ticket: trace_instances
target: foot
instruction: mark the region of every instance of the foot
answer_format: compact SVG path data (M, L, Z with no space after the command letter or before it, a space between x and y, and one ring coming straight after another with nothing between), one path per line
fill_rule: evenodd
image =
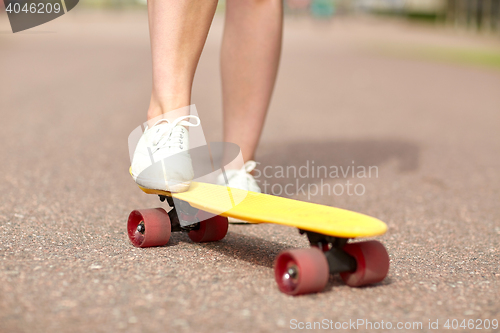
M233 170L225 170L227 181L227 185L223 174L219 175L217 180L217 184L230 187L254 192L261 193L261 190L253 176L249 173L254 170L256 166L256 161L248 161L241 169ZM230 217L228 217L229 223L248 223L248 222Z
M174 192L183 192L189 189L190 184L194 177L192 162L189 153L189 136L187 127L200 125L200 120L198 117L189 115L180 117L171 122L166 119L160 119L150 128L146 128L136 147L131 167L131 172L132 176L138 185L146 188ZM190 118L197 119L196 125L188 121Z
M231 188L235 188L254 192L261 193L261 190L253 176L249 173L254 170L256 166L256 161L248 161L241 169L231 170L225 170L227 181L227 185L223 174L219 175L217 179L217 184L220 185L227 186Z

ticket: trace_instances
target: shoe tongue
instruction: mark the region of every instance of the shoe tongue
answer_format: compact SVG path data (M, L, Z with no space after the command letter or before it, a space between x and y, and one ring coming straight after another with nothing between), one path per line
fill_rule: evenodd
M178 133L179 132L183 133L186 129L185 127L181 125L179 125L175 126L172 130L172 132Z
M168 123L164 122L160 123L158 123L151 127L146 128L145 133L148 133L146 134L151 135L168 130L169 126L170 126Z
M224 171L226 172L226 176L228 179L232 179L232 178L240 176L245 174L247 172L242 172L242 170L234 169Z
M150 140L153 144L154 142L158 143L161 139L162 137L170 135L169 134L170 128L170 124L166 123L167 122L163 122L158 124L147 130L147 134L148 140Z
M151 128L152 131L163 130L170 128L171 125L169 123L165 122L162 122L157 124Z

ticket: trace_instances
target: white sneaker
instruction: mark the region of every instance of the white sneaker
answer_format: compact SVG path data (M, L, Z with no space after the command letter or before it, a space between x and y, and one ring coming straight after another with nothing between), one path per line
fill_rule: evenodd
M254 170L256 166L256 161L247 161L241 169L231 170L225 170L226 175L228 183L226 185L225 179L223 174L219 175L217 179L217 184L220 185L227 186L231 188L235 188L254 192L261 193L261 190L253 176L249 173Z
M227 185L223 174L219 175L217 179L217 184L230 187L254 192L261 193L261 190L253 176L249 173L256 168L256 161L247 161L241 169L231 170L224 170L227 178ZM248 223L248 222L241 220L229 217L229 223Z
M131 168L131 172L132 176L138 185L146 188L174 192L182 192L188 190L191 182L194 177L192 162L189 153L189 135L187 127L200 125L200 119L196 116L189 115L180 117L171 122L166 119L160 119L150 128L146 128L137 145L134 153ZM188 121L191 118L196 119L198 123L194 124Z

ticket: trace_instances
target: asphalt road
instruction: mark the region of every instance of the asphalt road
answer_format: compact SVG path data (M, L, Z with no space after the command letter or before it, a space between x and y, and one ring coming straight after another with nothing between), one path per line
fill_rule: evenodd
M400 23L347 19L317 23L299 18L287 18L280 75L257 157L260 170L277 171L280 166L351 166L374 167L372 177L308 175L298 179L270 173L267 192L275 192L292 182L294 191L281 195L367 213L388 223L388 233L377 238L385 244L392 260L389 275L380 285L350 289L334 276L323 293L298 297L286 296L278 291L273 278L273 260L281 249L308 246L295 229L273 225L231 226L225 239L215 244L193 244L185 234L174 234L166 247L142 249L133 248L126 235L126 219L132 209L160 206L158 199L141 193L130 177L127 138L130 131L144 121L151 84L149 40L145 13L92 13L81 10L24 33L11 34L5 16L0 16L0 157L0 332L177 332L271 332L292 330L295 324L326 320L339 323L362 320L376 325L421 322L423 328L410 331L429 331L429 321L443 331L447 320L473 320L475 327L484 328L487 320L500 320L500 203L500 69L429 58L414 50L442 48L448 50L500 50L498 39ZM216 17L197 74L193 94L208 141L221 140L220 86L218 60L222 21ZM319 184L325 192L337 184L337 193L349 182L365 192L361 195L316 193Z

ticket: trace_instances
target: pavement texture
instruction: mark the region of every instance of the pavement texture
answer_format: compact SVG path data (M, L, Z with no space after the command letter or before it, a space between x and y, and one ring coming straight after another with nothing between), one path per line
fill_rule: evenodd
M392 260L388 277L379 285L361 288L346 287L338 276L331 277L324 293L291 298L277 291L272 270L274 258L282 249L308 246L307 240L294 229L275 225L231 225L227 237L218 243L195 244L184 234L173 234L167 247L135 249L126 237L126 218L133 209L161 206L157 197L143 194L129 176L128 134L145 119L151 86L151 66L146 12L88 12L81 10L29 31L11 35L6 16L0 15L0 157L0 332L214 332L268 332L292 330L294 323L367 321L390 324L422 322L409 331L429 331L429 322L437 322L442 332L447 319L470 320L484 330L487 320L500 320L500 204L500 70L456 55L452 60L411 50L440 49L455 55L463 51L500 55L499 38L457 33L450 30L391 21L340 18L323 23L297 17L286 18L282 61L279 77L257 157L261 171L270 166L259 179L268 182L267 192L279 194L286 184L293 184L283 196L349 209L377 217L388 224L388 232L377 239L384 243ZM224 20L216 15L196 77L193 94L208 141L221 140L222 121L218 56ZM372 175L279 175L280 167L314 165L328 167L373 167ZM371 326L358 326L363 331Z

